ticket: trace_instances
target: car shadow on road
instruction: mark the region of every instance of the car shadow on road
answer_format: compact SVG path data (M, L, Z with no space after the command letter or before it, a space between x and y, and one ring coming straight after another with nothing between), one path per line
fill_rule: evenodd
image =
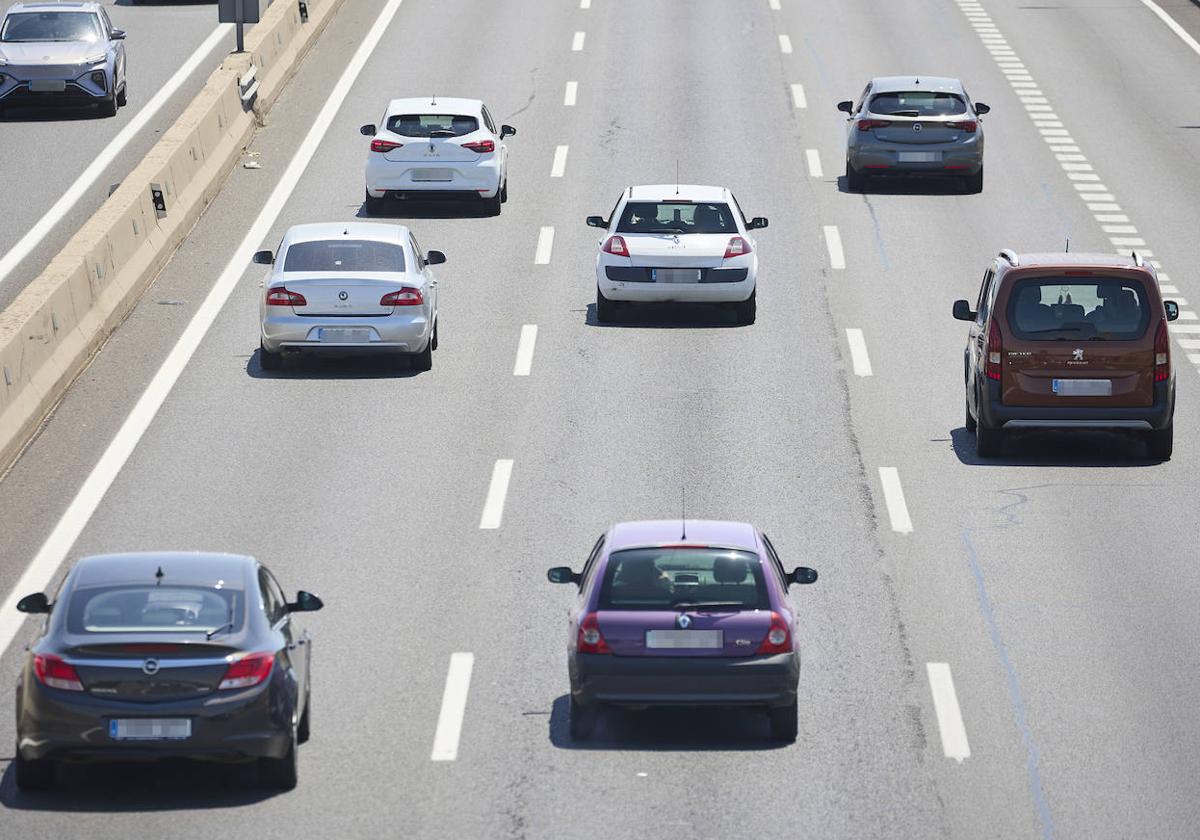
M549 738L553 746L562 749L583 750L702 751L757 751L781 749L793 746L771 739L768 718L763 710L731 707L657 708L636 711L607 707L600 713L594 734L585 741L572 740L569 730L569 696L564 694L554 700L548 724Z
M1153 466L1163 462L1147 456L1144 443L1132 434L1118 432L1065 430L1061 431L1042 430L1011 433L1005 438L1001 456L993 458L982 458L977 454L975 434L967 431L965 427L958 427L950 431L952 447L960 462L970 466L1090 467L1104 468Z
M356 218L367 221L380 221L418 219L497 218L486 212L482 204L465 201L449 201L443 202L406 200L386 202L380 212L369 214L362 204L356 214Z
M0 808L25 811L46 811L88 813L143 812L245 807L276 796L278 792L259 787L238 768L198 762L172 761L137 763L66 764L60 768L55 788L45 792L26 793L17 789L10 755L6 757L9 765L0 782Z
M715 305L690 303L646 303L620 307L613 321L601 323L597 320L595 303L589 303L586 307L585 323L589 326L604 328L675 329L686 329L735 328L739 326L734 312L722 309Z
M254 379L350 380L373 379L404 379L418 376L421 372L409 367L412 361L391 355L378 354L362 355L324 355L284 354L283 370L265 371L261 364L261 350L257 350L248 358L245 368L247 375Z
M838 192L856 195L964 195L962 183L959 179L948 177L925 176L909 178L894 176L869 179L861 191L851 191L843 174L837 178Z
M39 106L35 107L7 106L0 115L0 124L35 123L70 122L83 122L109 118L102 115L99 106L85 103L72 107Z

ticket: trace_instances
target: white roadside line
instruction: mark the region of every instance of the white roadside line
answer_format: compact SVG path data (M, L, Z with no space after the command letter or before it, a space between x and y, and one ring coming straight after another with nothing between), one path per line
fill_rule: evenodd
M156 415L174 385L251 262L252 255L266 240L270 229L304 173L354 83L404 0L388 0L334 87L272 193L187 327L35 556L0 608L0 652L8 648L23 624L23 616L15 610L16 601L24 594L49 588L58 569Z
M823 177L823 171L819 155L819 151L815 149L808 149L805 151L810 177L817 178Z
M837 226L823 226L823 230L830 259L831 268L840 270L845 268L846 266L842 243L839 231Z
M950 667L947 663L931 663L926 666L945 757L954 759L960 763L970 756L970 749L954 687Z
M1200 56L1200 43L1192 36L1176 21L1156 3L1151 0L1141 0L1142 4L1152 11L1158 17L1186 44L1195 52Z
M572 107L576 105L577 98L578 84L575 80L566 82L564 98L564 105L568 107Z
M536 325L527 324L522 326L521 330L513 373L514 376L530 376L538 329Z
M853 371L857 376L866 377L873 375L863 331L857 328L847 328L846 331L848 343L851 355Z
M897 469L893 467L879 467L879 474L892 529L899 533L911 533L913 529Z
M494 466L479 526L480 529L497 529L501 526L505 502L514 462L510 459L498 459Z
M798 109L805 109L807 105L805 92L802 84L790 84L794 107Z
M783 54L791 54L793 51L791 40L789 36L785 34L778 35L780 49Z
M578 31L574 33L571 51L583 51L586 36L586 32L582 31Z
M469 690L474 658L473 654L468 652L457 652L451 654L431 755L432 761L454 761L457 757L462 727Z
M542 226L540 230L535 255L535 265L542 265L549 264L551 259L555 230L553 226Z
M86 193L123 150L146 126L233 28L233 24L222 24L217 26L197 49L134 115L109 143L95 156L87 167L50 208L0 259L0 284L31 253Z
M564 176L567 157L569 147L566 145L558 145L555 151L550 176L554 178L560 178Z

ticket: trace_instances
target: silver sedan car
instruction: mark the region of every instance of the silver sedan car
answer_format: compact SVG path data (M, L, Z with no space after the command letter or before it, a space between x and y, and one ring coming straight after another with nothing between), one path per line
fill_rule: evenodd
M281 369L285 352L334 353L344 355L381 352L404 355L415 369L425 371L432 368L432 351L438 347L437 280L429 267L446 261L442 251L423 251L408 227L392 224L363 222L302 224L288 229L276 252L258 251L253 261L272 266L260 303L261 324L260 363L264 371Z
M930 175L962 178L966 192L982 192L984 139L982 117L991 109L983 103L973 103L958 79L923 76L897 76L872 79L856 102L848 100L838 103L838 109L848 114L846 172L847 188L853 192L863 191L868 176L905 175Z
M114 116L119 106L126 105L126 69L125 32L113 27L105 8L97 2L53 2L49 3L19 3L11 6L0 26L0 114L10 108L38 104L96 104L103 116Z

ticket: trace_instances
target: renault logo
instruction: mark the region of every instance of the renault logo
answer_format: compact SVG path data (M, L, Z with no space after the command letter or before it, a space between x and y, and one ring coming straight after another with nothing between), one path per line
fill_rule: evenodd
M916 132L920 132L922 129L922 125L919 123L914 123L913 126L913 131Z
M348 292L344 291L339 291L338 296L339 300L344 301L348 299Z
M691 620L689 616L681 613L677 617L677 626L681 629L688 629L691 624Z
M147 675L151 676L155 674L159 671L160 667L159 661L154 658L148 658L143 662L142 671Z

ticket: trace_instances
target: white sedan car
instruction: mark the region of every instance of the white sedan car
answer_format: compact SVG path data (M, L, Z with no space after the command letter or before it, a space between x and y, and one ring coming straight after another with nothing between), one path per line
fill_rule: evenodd
M601 324L614 320L618 305L639 302L690 302L723 304L734 310L738 323L747 325L755 322L757 261L756 244L749 231L767 227L767 218L746 219L735 197L724 187L684 185L632 186L622 193L610 218L588 216L587 225L606 229L607 235L600 241L596 264L596 318Z
M332 352L342 354L382 352L406 355L415 369L424 371L432 368L432 352L438 344L437 281L429 267L446 261L441 251L423 252L407 226L367 222L298 224L287 231L276 253L261 250L254 255L254 262L272 266L260 304L261 325L260 364L265 371L281 369L284 352Z
M508 152L504 139L517 133L513 126L496 124L486 106L478 99L433 97L397 99L390 102L380 124L368 124L360 128L361 133L372 138L365 171L366 188L365 208L368 215L382 212L385 199L470 199L482 202L489 214L498 215L507 197Z

